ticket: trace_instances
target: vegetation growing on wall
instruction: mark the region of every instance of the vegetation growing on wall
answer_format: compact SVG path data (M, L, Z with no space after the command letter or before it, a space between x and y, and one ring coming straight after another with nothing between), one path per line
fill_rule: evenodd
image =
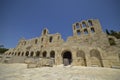
M108 36L109 35L116 37L118 39L120 39L120 32L117 32L113 30L108 31L106 28L106 32ZM111 38L109 38L109 41L110 45L116 45L115 40Z
M120 39L120 31L118 32L117 32L113 30L108 31L106 28L106 32L108 36L109 35L116 37L118 39Z

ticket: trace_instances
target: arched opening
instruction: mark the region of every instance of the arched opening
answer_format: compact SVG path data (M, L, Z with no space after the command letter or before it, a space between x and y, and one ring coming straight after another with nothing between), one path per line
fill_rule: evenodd
M40 51L37 51L36 53L36 57L39 57L40 55Z
M30 55L29 54L28 50L25 55L26 56Z
M52 59L52 63L55 64L55 51L51 51L50 54L50 58Z
M80 30L77 30L77 35L80 35L81 34Z
M20 52L18 52L18 56L20 56Z
M47 31L46 30L45 28L43 34L45 35Z
M35 40L35 44L37 44L38 40L36 38Z
M79 23L76 23L76 28L80 28Z
M43 42L43 40L45 39L41 38L41 42Z
M58 41L60 38L60 36L58 36Z
M63 61L64 66L70 65L72 62L72 53L70 51L66 51L62 53Z
M33 56L34 52L32 51L30 55L32 58Z
M84 34L88 34L88 30L86 29L84 29Z
M47 57L47 52L45 51L44 50L43 54L42 54L44 58Z
M82 50L78 50L77 53L77 55L76 55L78 59L79 64L82 66L87 66L86 61L85 54Z
M11 52L8 54L11 55Z
M50 42L52 42L53 38L54 37L50 36L49 41Z
M95 32L94 28L91 28L91 32L94 33Z
M93 26L93 24L91 20L88 20L88 24L89 26Z
M24 56L24 52L23 51L21 56Z
M82 27L86 27L87 26L85 22L82 22Z
M55 51L51 51L50 53L50 57L53 58L55 58Z
M91 62L92 66L96 66L103 67L103 65L100 53L98 50L92 49L90 52Z

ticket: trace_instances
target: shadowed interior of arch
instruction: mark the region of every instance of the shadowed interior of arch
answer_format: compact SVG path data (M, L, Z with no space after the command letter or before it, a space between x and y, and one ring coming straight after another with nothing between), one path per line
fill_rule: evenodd
M63 62L64 66L70 65L72 62L72 55L70 51L66 51L64 52L62 58L63 56Z

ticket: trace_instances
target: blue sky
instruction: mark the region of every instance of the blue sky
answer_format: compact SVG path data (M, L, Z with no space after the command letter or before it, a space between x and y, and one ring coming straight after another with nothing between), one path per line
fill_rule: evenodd
M23 37L26 39L34 38L35 37L39 37L41 34L42 29L44 29L44 27L48 28L50 33L52 33L52 34L57 32L61 33L63 39L65 39L65 41L68 36L72 36L72 24L79 21L83 20L92 19L99 19L101 23L103 29L105 32L105 29L111 30L120 31L120 0L0 0L0 44L2 44L7 48L15 48L20 38L21 39Z

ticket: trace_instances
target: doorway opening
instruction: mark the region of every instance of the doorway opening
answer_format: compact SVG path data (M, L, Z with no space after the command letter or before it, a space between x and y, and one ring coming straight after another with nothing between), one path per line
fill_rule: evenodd
M62 58L63 56L63 62L64 66L70 65L72 62L72 55L70 51L66 51L64 52Z

